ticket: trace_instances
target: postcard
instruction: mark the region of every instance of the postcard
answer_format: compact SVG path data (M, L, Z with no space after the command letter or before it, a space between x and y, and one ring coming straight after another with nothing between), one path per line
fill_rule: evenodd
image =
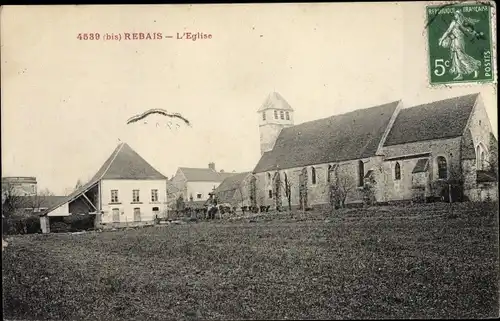
M495 318L499 312L497 67L496 62L496 4L491 1L386 2L145 5L2 6L0 14L2 165L2 262L5 320L127 320L318 319Z

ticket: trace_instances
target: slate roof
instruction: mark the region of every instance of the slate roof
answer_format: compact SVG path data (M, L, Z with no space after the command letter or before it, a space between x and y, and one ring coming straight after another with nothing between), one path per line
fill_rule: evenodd
M413 142L456 137L461 136L463 132L479 94L477 93L468 95L442 100L408 108L401 110L394 123L385 141L384 146L404 144Z
M377 150L380 141L400 101L390 103L313 121L286 128L281 131L274 146L273 150L264 153L253 172L256 173L274 170L278 167L282 169L332 162L337 162L374 156Z
M276 92L272 92L272 93L268 95L268 96L264 102L258 110L258 112L268 109L273 109L288 110L293 111L293 109L289 104L280 94Z
M165 176L160 173L149 164L126 143L120 143L94 176L85 184L81 187L62 199L47 210L43 212L39 215L44 216L56 208L77 198L92 188L102 179L124 179L147 180L159 180L163 179L168 180Z
M242 172L244 173L239 173L235 175L228 177L216 188L215 193L217 196L219 203L230 203L233 198L235 193L236 193L243 182L252 172Z
M224 180L217 188L215 192L217 193L218 192L227 191L239 188L239 187L247 176L251 174L250 172L242 172L244 173L239 173L226 178Z
M413 173L417 173L426 172L428 168L428 158L421 158L420 160L419 158L412 172Z
M93 178L94 179L100 178L101 179L126 179L149 180L157 180L168 179L155 169L126 143L121 143L115 150L101 167Z
M209 168L196 168L180 167L180 169L188 181L193 182L199 182L203 181L208 182L222 182L226 178L238 173L234 173L218 172Z
M48 208L52 207L60 202L67 197L65 196L20 196L19 198L20 204L21 204L26 208L31 208L35 206L42 208Z

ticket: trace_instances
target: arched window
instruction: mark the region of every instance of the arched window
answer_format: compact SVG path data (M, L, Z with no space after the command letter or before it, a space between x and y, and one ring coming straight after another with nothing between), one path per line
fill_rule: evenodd
M280 111L280 119L283 120L284 120L284 111Z
M446 158L442 156L439 156L437 159L438 173L438 178L441 179L447 179L448 175L448 171Z
M265 122L266 118L266 113L264 110L262 114L262 118Z
M290 120L290 116L288 110L286 113L286 120Z
M364 185L364 163L360 160L358 163L358 186L361 187Z
M328 165L327 180L327 182L330 182L331 181L331 177L332 165Z
M312 184L316 184L316 171L314 167L311 167L311 178Z
M476 149L476 159L477 165L476 163L477 169L478 170L484 170L486 167L486 152L484 146L481 144L479 144Z
M395 176L395 180L400 180L401 178L401 171L399 162L396 162L394 172Z
M278 111L276 110L274 110L274 118L277 119L278 119Z

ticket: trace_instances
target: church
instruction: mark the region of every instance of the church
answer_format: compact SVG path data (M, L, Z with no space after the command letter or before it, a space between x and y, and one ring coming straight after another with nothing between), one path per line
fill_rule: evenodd
M428 103L416 106L405 107L401 100L312 121L294 125L294 110L278 92L270 94L258 110L261 157L253 171L253 177L249 186L253 206L309 208L337 203L344 205L362 204L368 200L373 203L385 203L407 201L451 200L467 200L474 201L497 198L497 166L498 142L494 135L480 94L471 94Z

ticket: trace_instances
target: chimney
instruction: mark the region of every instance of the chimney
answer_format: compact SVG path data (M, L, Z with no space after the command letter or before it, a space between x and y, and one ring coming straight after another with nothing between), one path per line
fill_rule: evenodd
M214 162L210 162L208 165L209 169L216 171L215 170L215 163Z
M224 173L224 170L222 169L221 168L220 173Z

